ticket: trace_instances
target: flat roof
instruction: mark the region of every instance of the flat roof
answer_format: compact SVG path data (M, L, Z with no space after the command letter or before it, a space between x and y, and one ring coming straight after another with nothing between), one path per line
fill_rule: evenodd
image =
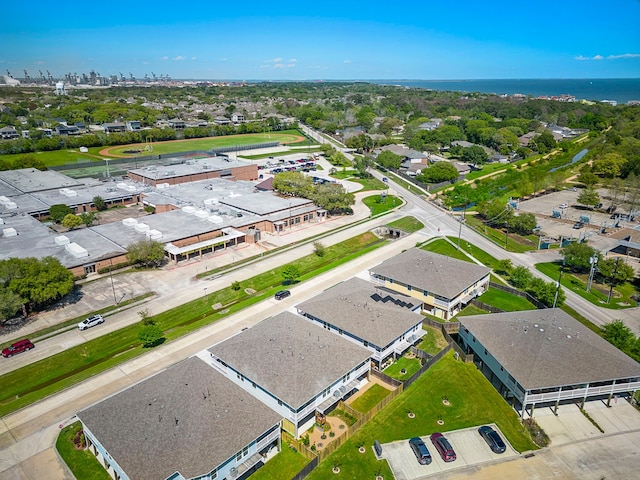
M459 317L460 325L469 331L526 390L558 386L580 384L618 379L640 377L640 364L591 331L560 309L540 309L542 310L523 311Z
M82 228L62 233L57 233L29 215L21 214L12 216L0 215L3 222L0 226L0 233L7 228L15 228L17 236L0 236L0 259L33 257L38 258L43 258L47 256L52 256L58 259L65 267L70 268L91 263L106 258L112 257L126 253L125 249L106 238L96 233L90 228ZM70 243L76 243L87 251L87 256L77 257L63 244L56 244L56 237L64 236L68 238Z
M206 474L230 458L278 423L282 417L229 380L197 357L191 357L78 413L78 417L128 475L131 479L154 480L166 478L178 470L186 479Z
M439 295L449 299L453 299L466 289L489 274L491 269L483 266L416 248L412 248L389 259L377 266L370 269L371 273L389 278L407 285Z
M244 331L208 349L213 355L293 408L297 409L356 367L370 358L370 351L328 331L293 313L284 312L267 319Z
M160 187L156 187L145 194L144 201L153 205L171 204L180 207L186 205L212 209L225 208L232 208L239 211L263 216L282 211L288 211L289 207L295 208L301 206L314 204L308 199L292 197L281 197L271 192L257 191L255 182L243 181L234 181L215 178Z
M205 173L209 171L219 171L246 166L257 165L254 163L222 156L215 156L198 159L189 159L185 160L176 158L176 162L181 162L168 165L152 165L141 168L133 169L129 170L131 173L157 181L159 180Z
M418 302L411 297L406 296L377 287L368 281L357 278L352 278L328 289L311 299L296 306L300 313L306 313L348 332L379 347L385 347L412 328L422 323L423 317L411 311L410 307L415 307Z
M35 168L26 168L22 169L0 171L0 179L24 193L31 193L39 191L74 187L83 185L84 181L74 179L56 171L52 170L41 171Z
M166 243L207 233L229 227L242 228L253 223L260 221L259 217L245 215L241 217L231 216L229 212L217 214L209 213L202 217L197 216L197 209L190 213L180 209L167 212L153 214L136 218L135 224L128 226L121 222L94 226L90 229L119 245L125 248L131 244L148 237L144 230L136 230L136 224L146 224L149 230L158 230L162 236L157 241ZM208 219L216 217L216 224Z

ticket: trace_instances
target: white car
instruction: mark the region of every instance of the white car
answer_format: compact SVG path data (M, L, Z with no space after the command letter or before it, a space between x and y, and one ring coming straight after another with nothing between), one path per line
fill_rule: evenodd
M87 329L102 323L104 322L104 318L100 315L94 315L92 316L87 318L78 324L78 329L82 331L83 330Z

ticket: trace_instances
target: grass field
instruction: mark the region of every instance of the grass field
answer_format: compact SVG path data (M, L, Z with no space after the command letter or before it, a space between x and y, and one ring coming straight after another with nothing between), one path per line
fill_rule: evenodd
M524 298L504 291L492 288L490 288L477 299L479 301L507 312L529 310L535 310L536 308L533 304Z
M264 464L265 465L250 476L251 480L261 480L290 479L304 467L309 461L301 454L297 452L291 447L283 442L281 450L276 456Z
M155 142L151 144L152 152L146 151L147 144L143 143L139 144L131 144L123 146L105 147L101 150L101 154L117 157L133 158L138 155L159 154L173 153L196 150L208 150L212 148L241 146L271 142L278 142L283 145L288 144L305 145L309 143L307 139L299 132L295 130L281 132L259 133L211 137L183 140L176 140L161 142ZM124 153L128 150L139 150L139 153Z
M363 198L363 202L366 206L370 208L372 216L375 216L393 209L403 204L400 198L393 196L386 196L384 203L381 199L381 196L378 194Z
M444 239L440 238L430 242L422 246L421 249L431 252L447 256L469 262L473 261L461 251L459 250Z
M412 216L407 216L390 223L386 226L393 228L397 228L404 231L408 233L412 233L419 230L425 226L418 220Z
M389 390L378 384L374 384L359 397L352 402L351 407L362 413L367 413L374 407L380 403L383 399L391 393Z
M370 447L376 439L381 443L408 439L415 436L425 436L437 431L443 432L495 422L515 449L519 452L536 449L529 435L520 422L518 416L473 364L456 361L451 352L440 360L316 468L306 479L313 480L323 480L331 478L366 479L381 475L385 478L393 478L387 463L377 461ZM341 470L338 476L330 473L334 465L339 465ZM366 446L366 454L358 453L358 445ZM450 402L450 406L444 406L441 399L446 396ZM408 418L407 412L415 412L415 419ZM436 423L439 417L445 422L443 427Z
M77 421L63 428L60 432L56 441L56 449L77 480L78 479L105 480L111 480L110 476L94 455L89 450L83 449L79 450L75 448L73 440L77 432L81 430L81 423Z
M384 370L385 374L402 381L407 379L420 369L420 360L417 358L408 358L405 356L401 356L397 360ZM403 369L405 373L402 373Z
M427 333L422 338L420 342L416 347L421 350L432 355L435 355L447 346L447 342L442 333L440 329L424 325L422 327Z

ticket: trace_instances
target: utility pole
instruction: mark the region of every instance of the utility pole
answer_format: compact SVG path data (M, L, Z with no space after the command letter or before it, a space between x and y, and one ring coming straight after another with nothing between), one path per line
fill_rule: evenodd
M561 280L565 264L564 258L563 261L562 265L560 269L558 281L556 283L556 290L554 298L553 307L551 308L556 308L557 301L561 284Z

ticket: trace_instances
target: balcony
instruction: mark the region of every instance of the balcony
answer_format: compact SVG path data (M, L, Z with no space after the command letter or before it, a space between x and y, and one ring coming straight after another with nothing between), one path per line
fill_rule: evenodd
M560 391L537 394L530 394L526 395L526 404L559 401L577 398L581 398L599 395L605 395L640 390L640 382L630 382L594 387L574 389L568 389Z

